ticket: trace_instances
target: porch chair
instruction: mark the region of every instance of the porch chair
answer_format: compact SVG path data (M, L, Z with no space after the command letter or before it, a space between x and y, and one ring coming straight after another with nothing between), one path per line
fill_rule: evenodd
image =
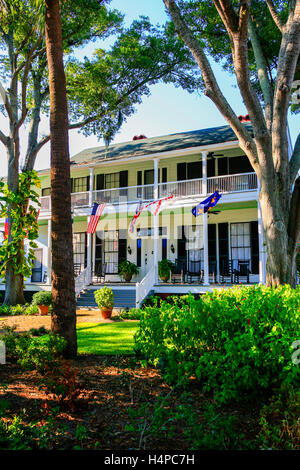
M201 268L201 262L199 259L198 261L190 260L189 262L188 260L187 279L188 284L193 282L193 278L196 278L200 284L201 283L203 282L203 276L204 274L202 269Z
M105 281L106 272L107 268L107 264L105 261L104 263L100 262L98 266L98 268L96 274L97 283L104 283Z
M171 274L171 281L172 283L176 283L177 281L178 280L182 285L184 282L186 271L186 260L182 259L178 258L180 259L176 259L174 264L174 268Z
M235 271L234 273L236 281L238 284L240 281L240 279L245 279L246 283L249 284L250 264L250 260L238 260L238 267Z
M225 258L221 261L220 278L220 283L224 284L227 282L231 283L232 284L235 282L233 270L232 265L233 267L232 260L227 260L229 259Z

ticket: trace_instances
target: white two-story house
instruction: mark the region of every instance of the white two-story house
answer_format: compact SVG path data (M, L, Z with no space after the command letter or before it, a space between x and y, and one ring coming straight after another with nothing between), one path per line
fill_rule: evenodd
M258 184L256 175L230 127L224 126L151 138L140 136L129 142L84 150L71 158L74 262L77 294L85 287L96 288L99 284L108 283L116 288L134 291L138 304L149 292L172 293L200 293L217 285L240 283L263 283L265 279L265 253L258 195ZM33 290L39 288L50 288L51 260L51 225L50 170L39 171L41 182L41 204L39 218L39 237L37 241L36 260L30 283ZM194 216L190 210L217 190L222 196L217 205L205 215ZM144 209L136 221L133 233L128 229L139 202L145 204L169 196L174 197L162 202L158 215L148 209ZM126 283L118 276L118 264L126 259L135 263L141 269L130 283ZM93 202L106 203L95 234L87 234L87 227ZM160 260L165 258L175 262L174 273L166 283L159 279L157 267Z

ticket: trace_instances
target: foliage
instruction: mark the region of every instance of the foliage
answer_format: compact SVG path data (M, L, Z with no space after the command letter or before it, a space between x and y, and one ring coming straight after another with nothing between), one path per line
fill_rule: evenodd
M34 315L38 313L38 309L37 305L31 304L20 305L20 304L14 306L10 306L5 304L1 305L0 306L0 315L8 316L11 315Z
M126 319L133 320L139 320L141 317L143 313L141 309L137 309L133 308L134 309L125 310L120 313L120 318L124 320Z
M157 295L153 295L146 298L142 305L143 307L150 306L160 306L162 302L163 301L169 304L174 305L176 304L178 306L184 305L188 305L189 303L191 294L185 294L181 295L171 295L167 297L167 298L163 300ZM200 296L193 295L194 299L195 298Z
M260 437L264 448L275 450L300 450L300 394L299 390L287 390L271 398L268 404L263 407L261 411L260 425L261 425Z
M114 302L114 296L113 291L110 287L105 286L100 289L95 291L94 294L95 300L99 308L103 307L108 308L113 308Z
M69 409L74 410L79 397L82 393L80 385L78 381L78 370L72 367L69 361L63 360L50 365L46 364L45 369L40 384L40 388L48 394L52 395L55 399L59 400L60 404L66 405Z
M32 336L43 336L47 334L49 334L49 330L48 330L43 326L42 326L38 328L32 328L29 330L29 334Z
M139 329L135 337L137 353L148 362L162 369L164 376L168 382L186 384L191 376L195 376L200 382L205 392L214 392L215 399L221 402L244 399L245 395L256 396L265 391L284 386L296 387L299 382L299 369L291 360L293 342L299 337L299 286L295 291L286 285L275 289L258 286L216 290L196 300L191 296L188 304L180 307L163 302L160 307L145 307L139 325Z
M33 294L32 299L32 301L33 305L37 305L50 306L52 302L52 293L48 291L42 291L42 290Z
M57 362L61 360L62 354L66 346L66 341L57 335L51 334L45 337L39 338L32 338L29 333L17 334L14 327L4 327L5 333L1 337L6 346L6 356L8 360L14 361L21 365L21 367L27 370L35 369L42 373L49 367L54 367Z
M20 172L18 192L9 191L7 185L0 181L0 202L1 206L0 211L0 217L7 218L11 221L10 230L10 234L5 239L0 247L0 278L5 278L7 264L11 263L15 274L21 274L25 277L30 277L34 259L34 248L38 248L34 241L38 236L37 209L30 203L27 211L27 205L25 205L25 201L33 202L40 206L38 193L32 188L40 186L40 181L35 171ZM24 241L27 236L29 243L27 255L25 257L24 245Z
M8 315L7 316L11 314L11 307L5 304L1 305L0 306L0 315L6 315L4 316Z
M66 431L65 427L58 423L56 417L58 412L57 409L52 409L46 419L41 422L39 421L35 421L25 422L28 418L25 408L23 411L11 419L4 413L0 413L0 450L23 450L42 449L46 450L51 449L55 446L55 441L60 442L65 435Z
M138 275L139 271L139 267L134 263L133 263L128 260L124 260L126 261L121 262L118 267L118 271L120 276L126 277L126 275Z
M174 263L167 259L162 259L164 260L160 260L158 264L158 273L162 280L166 278L169 279L170 275L170 273L174 268Z
M190 395L185 392L179 397L179 404L174 405L174 400L171 391L168 395L158 397L153 404L148 401L144 403L137 409L129 408L129 414L132 422L126 425L126 430L137 434L139 449L145 449L147 441L150 436L160 438L163 437L168 440L173 438L178 427L183 428L183 433L189 444L189 449L194 450L217 450L250 449L255 444L245 441L244 435L239 431L237 418L229 413L224 413L212 403L205 403L203 409L196 408Z

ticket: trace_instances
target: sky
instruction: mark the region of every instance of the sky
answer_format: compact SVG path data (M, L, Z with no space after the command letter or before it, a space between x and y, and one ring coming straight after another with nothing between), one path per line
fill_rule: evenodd
M144 134L148 137L152 137L193 130L224 125L227 123L210 99L195 93L191 94L172 85L158 84L151 87L151 96L144 98L142 103L136 107L136 113L129 118L123 125L120 131L115 137L112 143L118 143L132 140L134 135ZM132 21L141 15L148 16L153 24L163 24L168 18L164 8L163 0L112 0L109 8L115 8L125 14L125 23L128 27ZM238 115L247 113L237 88L235 78L222 70L220 66L216 64L213 68L222 90L233 108ZM69 135L70 147L70 157L87 148L103 145L103 140L98 141L96 136L85 137L77 131L71 131ZM36 169L50 168L50 144L46 144L37 156ZM289 121L291 137L294 144L300 128L299 124L300 120L299 116L290 116ZM0 176L6 176L7 170L5 149L0 143ZM79 58L90 57L99 44L94 43L80 50L76 56ZM21 155L25 151L27 144L27 132L21 132ZM48 118L44 117L41 123L41 134L47 134L49 129ZM6 120L0 116L0 129L5 132L7 128Z

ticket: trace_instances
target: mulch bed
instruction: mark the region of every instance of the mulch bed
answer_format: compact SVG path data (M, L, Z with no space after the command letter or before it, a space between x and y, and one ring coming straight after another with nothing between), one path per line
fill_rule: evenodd
M79 423L87 429L88 435L80 443L80 449L121 450L137 449L156 450L189 450L189 444L184 435L185 423L178 423L171 439L163 428L146 439L141 439L147 435L147 426L151 420L153 406L159 397L169 395L171 388L163 380L158 370L154 368L141 368L132 357L122 357L82 355L72 362L73 367L78 367L81 392L81 398L73 409L69 409L39 388L40 375L35 371L22 371L18 365L9 363L4 366L0 366L0 384L6 384L6 388L0 391L0 396L9 402L8 414L12 416L24 408L29 421L41 420L41 408L46 413L59 405L58 422L66 424L68 432L65 438L56 442L55 435L49 448L60 449L71 449L79 443L74 437L76 428ZM246 405L231 411L238 416L241 432L246 433L248 437L254 437L257 431L258 416L255 406ZM212 398L204 397L197 383L192 383L189 391L195 409L200 409ZM171 403L172 409L176 410L182 401L181 392L173 393ZM146 418L132 415L136 411L146 404L150 407ZM133 427L129 430L125 427L129 424Z

